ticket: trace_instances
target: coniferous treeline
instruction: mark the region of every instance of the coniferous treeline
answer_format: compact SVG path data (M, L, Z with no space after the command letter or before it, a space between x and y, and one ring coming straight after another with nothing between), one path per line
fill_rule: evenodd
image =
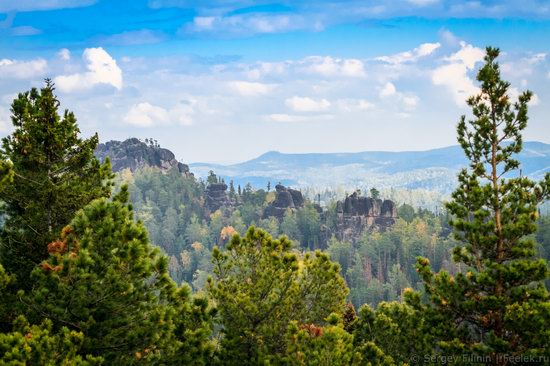
M460 119L458 138L471 164L459 174L460 184L447 206L450 220L405 206L400 207L401 218L390 231L368 233L355 244L330 240L327 248L320 248L318 213L311 204L296 212L288 212L282 221L261 219L262 208L270 201L270 191L232 188L243 205L226 216L221 210L205 215L201 182L143 171L122 177L127 184L114 185L108 159L102 166L93 156L98 137L82 141L73 113L59 115L53 84L18 95L12 106L13 134L3 140L0 189L4 215L0 247L0 363L11 365L39 364L50 365L156 365L384 365L447 362L451 357L455 364L504 364L532 362L542 364L550 362L550 298L544 282L548 277L548 218L538 218L538 205L550 196L550 173L538 184L524 177L505 179L501 175L519 167L513 156L522 148L521 132L526 126L530 93L525 91L513 105L507 96L510 85L500 79L497 49L488 48L484 66L477 75L482 92L468 100L474 117ZM193 292L184 282L192 283L197 291ZM361 307L357 313L349 300ZM449 237L448 224L455 234ZM168 254L152 244L150 238Z

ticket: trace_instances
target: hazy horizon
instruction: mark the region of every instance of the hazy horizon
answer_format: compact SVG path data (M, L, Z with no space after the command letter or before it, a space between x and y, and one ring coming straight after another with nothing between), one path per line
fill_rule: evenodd
M287 155L330 154L355 154L368 152L369 153L400 153L419 152L423 152L454 147L455 146L459 146L457 142L454 144L438 147L414 150L369 150L347 151L327 151L319 152L321 151L299 152L272 150L263 152L258 155L243 160L233 161L228 161L224 162L223 160L219 161L186 161L180 160L180 162L191 165L203 164L207 164L230 165L250 161L270 153L277 153ZM540 143L550 145L549 143L535 140L522 141L524 145L528 143ZM162 148L166 148L171 151L171 150L159 143Z

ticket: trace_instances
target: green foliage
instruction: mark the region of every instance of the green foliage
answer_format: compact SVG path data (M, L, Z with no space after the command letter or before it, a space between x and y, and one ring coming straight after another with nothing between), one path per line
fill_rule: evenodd
M79 354L84 340L84 336L82 332L71 331L65 327L61 328L59 333L52 333L52 322L48 320L44 320L41 325L30 325L24 317L20 316L15 321L13 325L13 331L8 333L0 333L0 364L5 365L21 366L28 365L40 365L51 366L62 365L67 366L71 365L85 366L98 365L102 364L103 359L100 357L95 357L88 355L83 357Z
M210 169L207 179L207 183L210 184L214 184L218 183L218 178L215 173L211 170Z
M2 265L0 263L0 332L5 331L11 331L12 325L12 320L13 315L16 311L17 303L15 294L18 288L15 285L15 276L7 274Z
M13 182L14 173L13 172L13 164L9 161L0 160L0 191L4 189L9 183Z
M540 256L544 258L546 261L550 261L550 216L543 216L539 218L537 225L538 226L536 236L536 240L539 245L539 250Z
M321 327L311 324L299 324L295 321L291 322L287 334L288 342L287 357L284 359L291 365L324 365L328 366L361 365L362 361L361 354L354 348L353 341L353 336L344 330L341 323L331 324ZM337 321L339 317L333 314Z
M319 236L320 230L320 216L316 209L310 204L306 204L303 208L297 211L296 216L297 224L300 234L299 240L302 247L306 249L314 250L315 248L319 248L319 244L320 240Z
M536 255L535 244L532 235L536 229L537 205L542 200L547 199L550 186L550 173L538 184L524 177L506 178L510 173L519 168L519 163L513 157L523 149L521 132L527 125L527 113L531 92L523 92L513 105L508 95L510 84L501 79L497 60L499 49L487 48L485 63L476 77L481 84L481 93L467 100L474 116L470 121L463 116L458 125L458 140L470 162L470 167L459 173L459 188L452 194L453 199L447 206L453 217L451 223L457 238L464 244L454 250L454 259L465 269L454 276L443 271L435 275L429 267L429 260L419 259L417 267L426 283L426 291L434 308L456 325L442 336L439 345L445 354L471 354L490 359L490 364L505 364L504 355L549 355L548 339L550 339L550 298L543 284L548 275L547 263Z
M225 250L213 249L213 278L209 279L207 288L210 295L218 305L223 338L220 359L225 364L258 364L271 357L279 357L285 354L286 344L285 334L290 322L324 324L324 319L332 312L341 313L344 309L345 300L347 289L343 280L339 275L339 266L331 262L326 254L319 252L306 254L301 260L291 249L292 243L284 237L274 241L265 231L251 227L243 238L236 234L227 245Z
M425 320L423 310L419 305L420 301L419 295L406 289L407 303L391 302L382 302L374 309L367 305L360 309L354 332L354 341L357 347L363 347L369 343L375 344L385 355L390 355L394 363L401 365L409 363L416 356L431 355L434 337ZM410 305L412 301L417 307ZM368 360L369 355L363 357Z
M383 232L375 232L365 233L359 242L354 244L339 241L335 238L330 239L327 251L333 260L338 261L342 268L342 272L350 289L350 300L357 308L366 303L374 306L383 301L402 300L403 291L407 286L421 291L422 287L419 276L415 269L416 260L417 256L427 256L437 269L445 268L455 273L456 269L450 262L451 258L451 249L456 245L455 241L450 238L445 237L444 230L441 226L437 216L424 214L423 219L416 213L410 224L400 218L392 227Z
M399 217L404 220L408 223L412 222L415 216L415 212L414 208L410 205L406 204L403 204L398 207L397 211L398 213L398 217Z
M0 191L0 200L4 201L3 212L6 218L1 234L0 260L9 272L16 274L19 285L26 289L30 287L29 276L34 266L47 257L47 245L73 217L76 211L94 199L109 196L111 187L109 180L112 176L109 161L102 165L92 154L98 143L97 135L85 140L79 138L79 130L73 112L65 111L61 117L58 113L59 102L55 96L53 85L48 79L44 88L39 91L35 89L18 95L12 105L12 122L15 129L11 136L3 138L0 154L3 161L7 160L11 161L13 172L13 182Z
M63 229L60 240L51 243L48 247L50 257L33 271L33 288L29 296L23 296L23 301L28 304L31 314L37 319L45 317L52 320L56 330L64 326L72 330L83 332L86 336L82 344L82 353L102 357L110 364L132 364L141 360L151 363L160 358L169 359L175 355L186 360L194 359L196 364L202 364L209 351L208 340L208 318L207 307L199 303L193 305L188 287L177 288L169 276L167 258L149 244L146 231L142 224L134 221L131 209L127 204L128 192L124 186L120 193L111 202L104 199L97 200L78 212L71 224Z

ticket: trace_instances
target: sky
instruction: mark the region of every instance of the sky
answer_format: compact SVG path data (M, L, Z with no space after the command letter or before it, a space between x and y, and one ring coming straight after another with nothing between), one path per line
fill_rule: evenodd
M179 161L231 163L247 160L272 150L291 153L424 150L456 144L455 126L461 116L469 112L464 100L478 91L475 73L482 64L485 46L500 47L502 76L512 84L510 94L514 98L526 88L534 92L524 139L550 143L550 1L534 0L514 1L398 0L377 1L361 0L272 1L230 0L0 0L0 136L11 133L10 105L16 94L43 85L44 78L53 78L62 107L75 111L83 136L98 132L101 141L131 137L152 138L175 153Z

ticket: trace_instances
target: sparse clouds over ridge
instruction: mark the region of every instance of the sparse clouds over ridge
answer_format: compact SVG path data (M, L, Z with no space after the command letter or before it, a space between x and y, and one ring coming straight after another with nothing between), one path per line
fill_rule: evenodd
M0 62L0 105L7 116L0 116L0 121L9 121L9 101L16 93L41 84L44 77L53 77L64 106L76 112L85 133L99 131L102 139L150 136L151 132L171 148L193 144L194 150L183 146L181 151L204 151L201 146L210 143L227 148L227 141L237 141L238 145L261 144L255 140L260 134L285 143L293 139L294 145L288 142L289 150L319 133L318 144L334 149L384 148L378 137L403 134L397 148L409 147L407 140L427 139L415 131L429 131L437 136L452 136L440 144L452 144L455 118L460 113L468 113L462 101L476 91L475 75L484 52L479 43L444 30L438 32L436 28L430 37L424 37L419 41L398 43L366 53L359 48L340 50L333 46L327 47L326 52L310 52L306 47L303 52L246 54L228 57L232 49L223 41L212 41L222 49L206 50L202 53L156 54L140 53L142 48L131 39L142 31L118 32L121 38L94 38L99 43L84 49L68 42L44 53L44 58L7 54ZM541 48L534 52L519 50L503 53L500 59L504 76L516 87L511 93L528 88L538 93L530 106L538 105L534 111L545 110L548 100L547 84L550 67L548 52ZM342 145L340 134L345 134L357 142ZM257 44L248 40L231 40L226 42L246 43L251 47ZM265 34L261 37L269 42L279 36ZM208 44L193 36L186 42ZM513 72L519 69L530 71L520 75ZM157 49L163 45L153 45L142 49ZM259 150L263 150L268 142L264 141ZM182 154L183 160L195 159Z

